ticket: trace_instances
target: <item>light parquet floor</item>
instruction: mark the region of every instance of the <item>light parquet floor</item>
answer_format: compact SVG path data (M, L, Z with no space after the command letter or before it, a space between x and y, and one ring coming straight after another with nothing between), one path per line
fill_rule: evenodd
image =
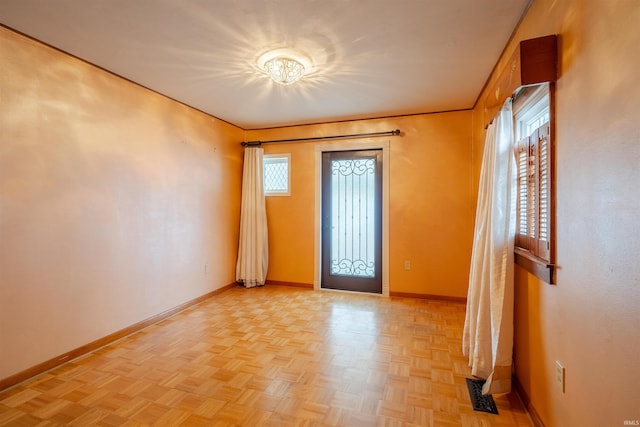
M466 359L461 353L461 337L464 318L464 304L406 298L383 298L374 296L273 286L252 289L234 288L159 323L8 390L0 394L0 425L21 426L125 426L157 425L176 426L457 426L472 427L531 426L529 418L518 399L514 395L494 396L500 415L472 411L464 378L470 374Z

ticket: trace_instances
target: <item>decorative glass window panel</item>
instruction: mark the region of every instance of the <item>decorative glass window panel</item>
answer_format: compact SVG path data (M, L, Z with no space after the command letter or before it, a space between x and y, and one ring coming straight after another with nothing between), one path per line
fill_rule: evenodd
M264 155L263 165L264 169L264 180L263 178L265 195L278 196L276 195L286 196L290 195L290 154L279 154L275 155Z

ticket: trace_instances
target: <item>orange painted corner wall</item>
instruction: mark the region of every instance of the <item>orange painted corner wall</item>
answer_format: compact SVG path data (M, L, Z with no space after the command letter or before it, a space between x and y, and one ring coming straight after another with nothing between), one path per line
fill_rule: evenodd
M517 379L534 409L547 427L582 426L615 426L640 419L640 364L640 265L637 261L640 250L640 130L640 86L636 83L640 63L640 2L633 0L602 1L534 0L498 64L490 82L502 71L519 41L550 34L558 34L560 70L556 94L557 286L548 285L516 266L514 360ZM474 187L477 188L485 132L482 128L482 105L488 93L483 93L473 112L474 160ZM555 361L560 361L566 370L564 393L555 382Z
M234 282L239 217L243 131L11 31L0 26L0 224L0 379L14 374Z
M403 135L396 137L382 137L390 140L389 213L389 283L391 292L458 297L466 297L473 228L473 208L471 153L471 110L370 120L363 120L251 131L245 132L248 140L288 139L293 138L387 131L399 128ZM314 280L314 266L315 158L315 148L317 144L329 146L332 142L303 142L280 144L264 144L265 154L291 153L291 195L287 197L267 197L270 258L268 276L270 280L311 284ZM404 260L411 260L411 270L404 270Z

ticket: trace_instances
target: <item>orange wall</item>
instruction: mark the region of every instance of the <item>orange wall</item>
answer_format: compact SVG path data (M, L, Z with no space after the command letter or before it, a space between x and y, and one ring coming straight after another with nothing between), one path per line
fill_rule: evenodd
M640 87L636 82L640 65L640 2L633 0L600 1L536 0L517 31L497 69L501 70L519 40L559 33L560 76L557 86L557 264L557 286L546 285L520 268L516 270L515 331L515 362L517 377L547 427L622 425L624 420L640 420L640 370L638 362L640 353L640 239L638 221L640 217ZM477 185L484 134L481 126L483 97L474 112L474 185ZM566 390L563 395L554 382L554 364L557 359L566 367Z
M251 131L246 132L246 140L262 140L387 131L399 128L403 132L401 137L387 137L390 141L390 160L389 271L390 291L395 292L462 297L466 296L473 227L473 206L471 157L471 111L463 111L382 119L354 121ZM267 197L270 246L269 280L294 282L312 284L314 277L314 241L315 145L332 142L304 142L264 145L265 153L291 153L291 197ZM404 260L411 260L412 270L404 270Z
M170 100L0 27L0 286L0 379L8 376L221 287L234 282L240 191L242 130Z

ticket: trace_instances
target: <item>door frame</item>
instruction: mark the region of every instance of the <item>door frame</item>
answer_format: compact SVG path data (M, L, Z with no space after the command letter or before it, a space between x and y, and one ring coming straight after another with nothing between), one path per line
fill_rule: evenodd
M367 293L367 295L374 295L389 296L389 165L389 158L390 140L367 140L365 141L345 141L329 143L316 144L314 148L315 152L315 195L314 218L314 290L334 290L321 288L322 264L321 266L322 252L321 216L322 212L322 152L378 149L382 151L382 259L382 294ZM350 291L338 291L342 292L352 292Z

